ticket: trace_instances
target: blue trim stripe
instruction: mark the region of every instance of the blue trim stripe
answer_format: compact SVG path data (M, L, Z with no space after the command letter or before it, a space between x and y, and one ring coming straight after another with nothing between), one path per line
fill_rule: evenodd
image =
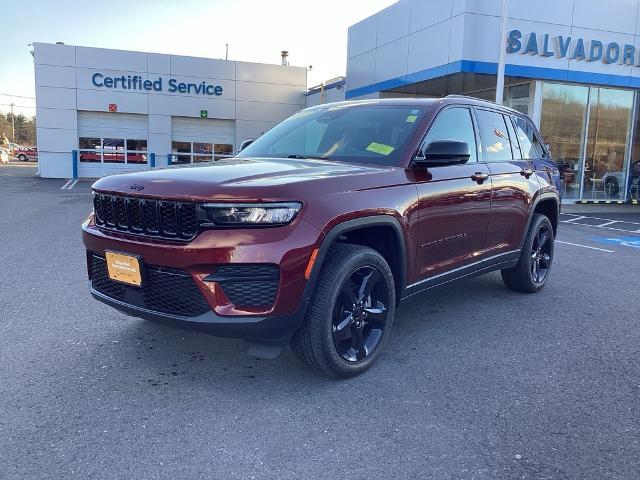
M412 84L460 72L468 73L489 74L495 75L497 71L497 63L466 60L461 60L432 68L346 91L344 98L348 99ZM505 66L505 75L546 80L555 80L568 82L634 88L640 88L640 77L618 75L531 66L509 64Z

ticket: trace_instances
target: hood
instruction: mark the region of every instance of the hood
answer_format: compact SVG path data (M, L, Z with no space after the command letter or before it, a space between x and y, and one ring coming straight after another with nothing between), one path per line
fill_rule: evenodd
M373 166L329 161L271 158L229 158L212 164L184 166L109 176L99 180L93 185L94 189L106 192L197 201L225 200L226 201L295 200L297 195L310 195L309 188L320 188L323 193L361 189L367 189L390 184L389 171L405 170L395 167Z

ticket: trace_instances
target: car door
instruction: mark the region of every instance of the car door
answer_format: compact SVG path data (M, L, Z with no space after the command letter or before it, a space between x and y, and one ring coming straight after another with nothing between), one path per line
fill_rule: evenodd
M480 259L490 216L491 188L490 173L485 163L479 160L476 132L471 108L463 106L449 106L439 112L432 123L421 145L422 149L434 140L453 140L464 141L469 144L470 158L466 164L426 167L418 165L412 167L415 176L419 199L418 226L418 246L416 258L416 276L418 282L447 272L474 262Z
M490 170L493 191L492 196L491 217L484 247L490 256L506 253L519 249L520 243L527 228L532 200L539 187L533 159L522 153L522 148L518 140L519 135L526 137L525 124L516 125L511 121L511 116L495 110L476 108L476 115L482 146L482 155Z

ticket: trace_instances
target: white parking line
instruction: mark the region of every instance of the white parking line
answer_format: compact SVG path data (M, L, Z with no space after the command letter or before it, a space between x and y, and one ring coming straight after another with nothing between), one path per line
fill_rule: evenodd
M557 240L555 240L555 243L559 243L569 245L595 250L610 253L616 253L612 250L611 250L585 245Z
M78 179L69 179L61 188L61 190L69 190L73 188L78 182Z
M572 218L568 220L562 220L563 223L567 223L572 222L585 218L585 216L577 216L574 218ZM573 215L571 214L561 214L564 215Z

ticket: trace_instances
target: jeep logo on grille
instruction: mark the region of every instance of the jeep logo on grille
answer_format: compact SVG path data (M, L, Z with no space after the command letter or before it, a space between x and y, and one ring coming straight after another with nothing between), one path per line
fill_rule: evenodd
M144 186L142 185L136 184L132 184L130 187L131 190L140 191L144 189Z

